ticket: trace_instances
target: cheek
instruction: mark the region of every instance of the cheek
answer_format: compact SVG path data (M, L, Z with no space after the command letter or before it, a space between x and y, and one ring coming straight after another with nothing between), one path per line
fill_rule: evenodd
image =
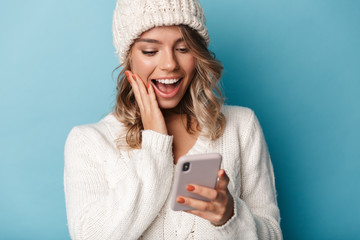
M146 58L146 57L133 56L132 59L132 72L135 73L140 76L143 80L144 81L146 81L151 74L155 68L155 66L154 61L150 61L152 60Z
M183 63L183 68L187 73L188 75L192 76L194 74L196 61L194 57L190 57L186 59Z

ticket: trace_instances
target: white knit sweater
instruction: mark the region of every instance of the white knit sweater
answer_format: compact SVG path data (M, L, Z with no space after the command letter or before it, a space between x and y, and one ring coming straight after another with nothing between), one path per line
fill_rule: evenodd
M64 181L69 232L72 239L207 239L282 239L279 210L277 205L273 169L261 128L255 115L249 108L226 106L222 109L227 121L224 135L215 141L200 136L188 154L219 152L223 157L222 167L231 179L228 188L234 199L234 215L227 223L220 227L213 226L209 221L185 212L176 212L171 210L169 204L169 192L171 191L174 169L172 153L172 136L164 135L148 130L142 131L142 150L119 151L114 142L123 131L123 126L111 113L97 123L74 127L68 136L65 147L65 162Z

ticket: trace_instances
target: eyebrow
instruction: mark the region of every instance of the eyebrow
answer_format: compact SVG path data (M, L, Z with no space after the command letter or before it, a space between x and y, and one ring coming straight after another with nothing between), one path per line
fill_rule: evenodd
M151 43L162 44L162 42L158 40L154 39L144 38L139 38L141 39L137 39L136 42L142 42ZM184 38L180 38L176 40L175 43L178 43L184 41Z

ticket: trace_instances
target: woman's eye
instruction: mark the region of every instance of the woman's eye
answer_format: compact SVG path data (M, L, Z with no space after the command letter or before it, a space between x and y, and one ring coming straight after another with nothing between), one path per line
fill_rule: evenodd
M157 51L145 51L143 50L142 52L144 55L151 56L155 55Z
M186 53L190 51L189 50L188 48L178 48L177 50L182 53Z

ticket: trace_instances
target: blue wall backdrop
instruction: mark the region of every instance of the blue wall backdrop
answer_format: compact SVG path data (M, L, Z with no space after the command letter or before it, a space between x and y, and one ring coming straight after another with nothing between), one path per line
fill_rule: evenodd
M202 0L212 41L210 47L225 66L223 85L228 104L242 105L254 109L263 127L275 169L278 198L282 219L282 228L285 239L360 239L360 173L360 125L360 2L348 0L272 0L234 0L208 1ZM67 228L63 189L63 148L67 134L74 125L96 122L110 111L114 103L116 75L111 72L118 65L112 44L111 24L115 1L21 0L1 2L0 27L0 114L0 239L69 239Z

